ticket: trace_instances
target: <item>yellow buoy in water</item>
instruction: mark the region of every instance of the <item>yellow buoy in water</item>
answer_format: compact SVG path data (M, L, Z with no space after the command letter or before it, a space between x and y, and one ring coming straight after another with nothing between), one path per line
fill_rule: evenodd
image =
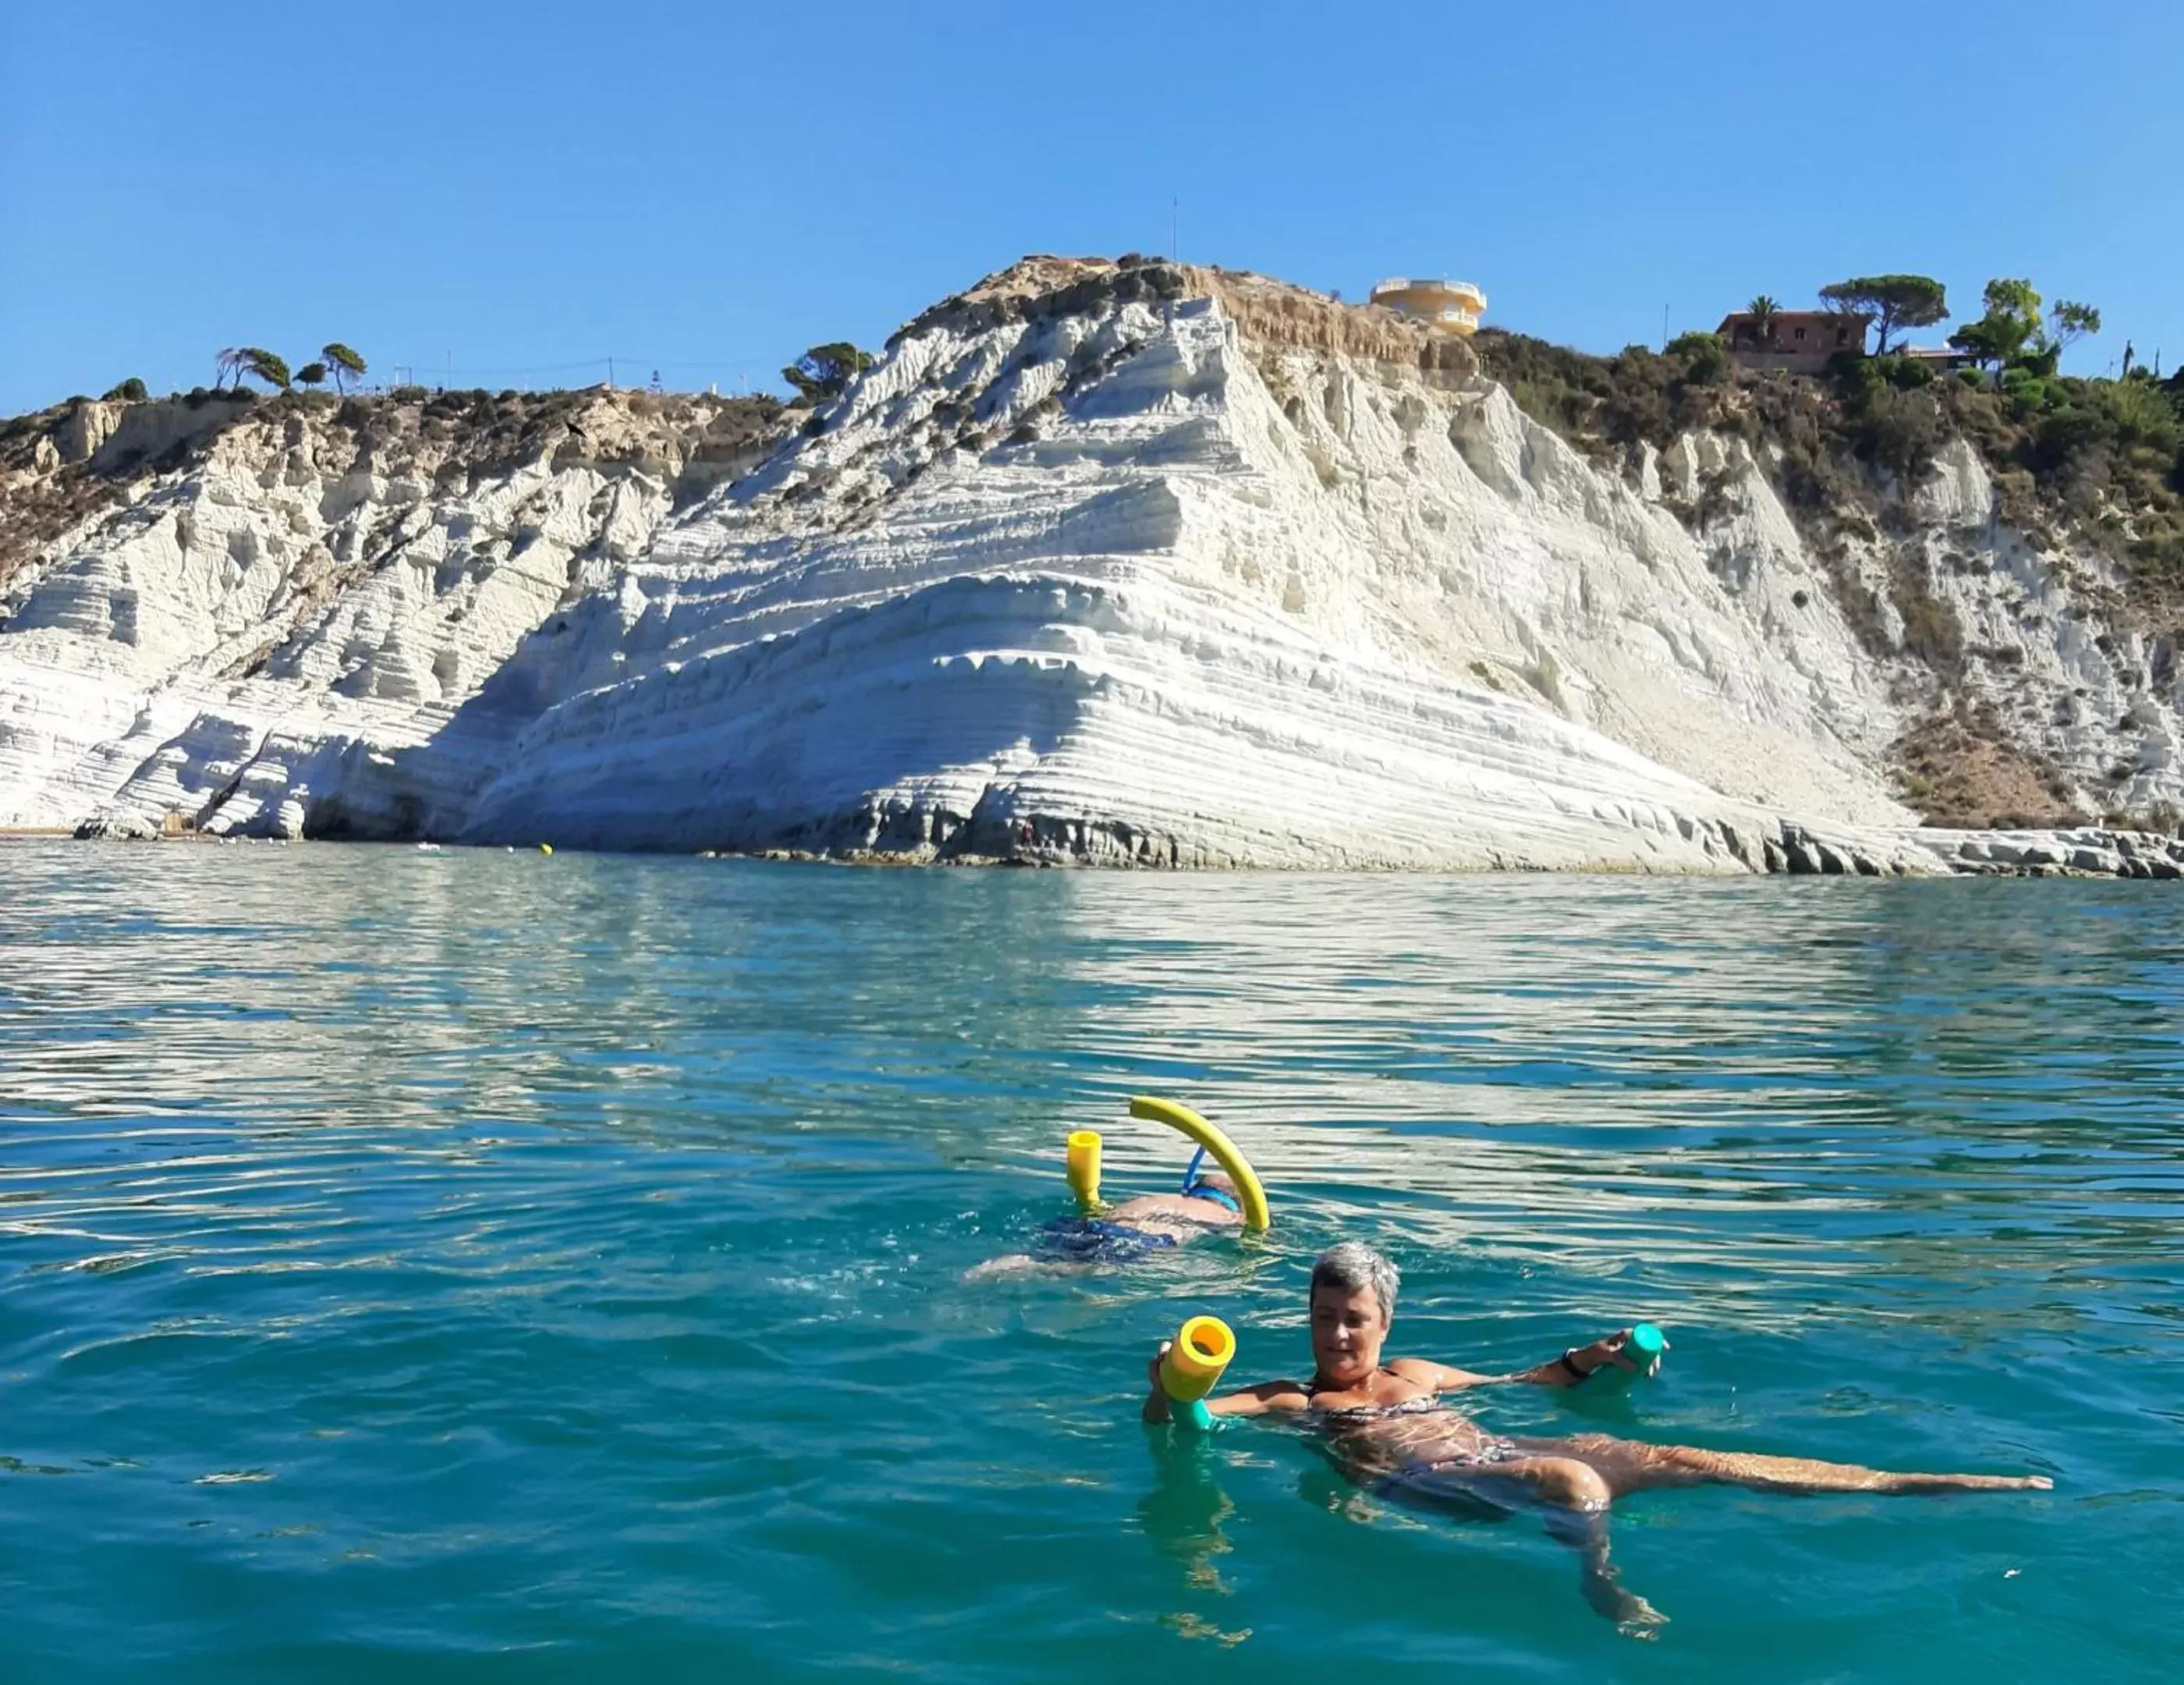
M553 847L550 844L542 843L538 846L539 852L544 856L551 856L554 851Z

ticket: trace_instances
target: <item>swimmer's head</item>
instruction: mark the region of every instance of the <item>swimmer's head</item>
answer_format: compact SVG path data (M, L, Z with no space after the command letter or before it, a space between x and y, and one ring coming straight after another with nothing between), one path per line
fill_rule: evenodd
M1376 1251L1361 1242L1346 1241L1330 1248L1314 1264L1310 1290L1310 1328L1318 1380L1334 1386L1360 1385L1379 1364L1381 1349L1389 1331L1400 1280L1396 1266Z

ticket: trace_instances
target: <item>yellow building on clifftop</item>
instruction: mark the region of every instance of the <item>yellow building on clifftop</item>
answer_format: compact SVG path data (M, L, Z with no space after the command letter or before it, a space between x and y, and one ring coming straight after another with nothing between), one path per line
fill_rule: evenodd
M1381 281L1372 290L1369 302L1426 321L1444 330L1467 336L1475 333L1488 302L1482 290L1472 283L1438 279L1396 277Z

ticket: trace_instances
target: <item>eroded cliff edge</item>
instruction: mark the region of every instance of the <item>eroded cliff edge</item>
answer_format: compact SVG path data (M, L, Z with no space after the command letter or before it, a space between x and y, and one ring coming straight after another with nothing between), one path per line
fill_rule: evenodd
M2180 803L2175 650L2098 545L2014 521L1979 449L1954 439L1912 477L1851 463L1835 508L1784 495L1787 455L1762 429L1709 424L1606 450L1535 421L1459 340L1264 278L1158 263L1033 258L922 315L847 391L812 413L745 401L604 393L74 405L0 436L0 825L155 829L1168 864L1736 870L1925 870L1993 841L1920 831L1918 803L1948 778L1953 817L2159 817ZM2086 832L2054 858L2168 863L2167 847Z

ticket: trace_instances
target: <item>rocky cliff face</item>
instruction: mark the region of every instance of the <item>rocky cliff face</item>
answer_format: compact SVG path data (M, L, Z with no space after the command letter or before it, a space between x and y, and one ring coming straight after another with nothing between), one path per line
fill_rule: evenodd
M557 616L618 577L675 506L757 460L781 431L777 406L586 393L497 403L303 400L79 406L32 447L5 492L12 517L0 542L0 826L99 824L128 829L178 820L221 832L407 834L446 823L496 763L494 745L558 688L583 682L557 660Z
M1172 864L1927 870L1975 839L1917 839L1912 800L1948 778L2090 813L2178 801L2174 645L2131 622L2099 558L2012 531L1974 452L1954 447L1889 520L1799 525L1776 494L1767 446L1702 434L1609 466L1586 459L1479 375L1468 348L1396 317L1252 277L1156 264L1031 259L918 317L847 392L816 414L588 393L494 405L281 401L210 418L176 404L63 416L1 440L0 823L697 849L778 848Z

